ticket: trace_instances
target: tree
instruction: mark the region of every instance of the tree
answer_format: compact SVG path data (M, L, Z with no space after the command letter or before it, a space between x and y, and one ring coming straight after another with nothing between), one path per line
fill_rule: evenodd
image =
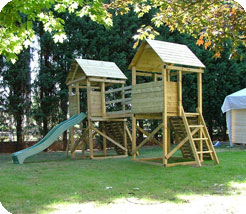
M37 1L27 0L23 1L15 0L11 0L3 9L0 14L0 41L1 39L0 48L0 55L4 55L8 59L12 60L14 63L18 57L15 55L20 53L22 49L30 46L35 35L34 28L34 22L39 21L44 25L44 30L51 33L55 42L62 42L66 37L64 30L64 20L60 18L55 18L54 13L51 9L54 8L58 13L68 11L81 17L85 16L89 16L92 20L109 27L112 23L111 22L110 15L105 8L105 5L102 0L85 1L81 0L47 0Z
M24 123L25 119L29 116L31 102L30 97L31 87L30 66L30 51L31 50L27 49L20 54L19 59L15 64L7 63L5 62L1 70L1 74L3 79L3 86L5 89L5 103L4 107L6 112L14 117L15 121L16 128L17 142L17 149L21 149L23 147L24 137Z
M123 1L119 0L115 0L110 7L117 8L123 12L127 12L133 6L135 11L138 15L140 17L149 12L152 8L155 8L155 13L153 14L152 23L157 27L165 25L169 27L171 31L177 30L181 33L186 33L191 35L197 39L197 46L203 45L205 49L209 49L215 51L215 57L220 57L221 53L224 49L224 44L229 41L233 43L228 50L234 56L238 56L238 48L241 45L246 46L246 17L244 9L236 2L232 0L213 0L209 1L205 0L169 0L171 1L163 0L129 0ZM152 38L159 33L153 29L155 28L150 26L142 26L136 38L141 39L148 37Z
M220 57L221 53L224 48L224 43L228 41L232 41L232 45L229 51L235 56L238 54L238 47L241 45L246 46L246 18L244 10L239 4L232 0L213 0L209 1L205 0L138 0L111 0L106 1L100 0L90 0L86 1L78 0L51 0L35 1L27 0L23 1L13 0L5 6L0 14L0 38L2 42L0 44L0 54L5 56L13 61L16 61L16 54L19 54L23 47L29 47L34 36L33 22L37 20L43 23L45 31L52 33L55 42L62 41L67 38L64 29L64 19L59 18L55 18L54 13L49 9L54 8L58 13L68 11L79 16L89 16L92 20L107 26L112 26L112 13L116 12L117 14L129 12L133 8L140 18L152 9L156 10L152 19L153 24L158 27L166 24L172 31L176 29L182 33L188 33L197 39L197 45L203 45L205 49L209 49L214 50L216 57ZM148 37L152 38L159 33L150 25L143 25L134 38L141 39Z

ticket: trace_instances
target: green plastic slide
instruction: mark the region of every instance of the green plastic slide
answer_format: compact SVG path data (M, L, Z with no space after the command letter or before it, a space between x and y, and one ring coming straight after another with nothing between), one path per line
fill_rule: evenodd
M54 143L54 142L63 132L67 130L74 125L79 123L87 117L85 113L82 113L74 115L71 118L59 124L50 130L44 138L40 141L34 145L30 147L14 153L13 152L12 157L13 163L18 164L23 164L23 163L25 159L38 153L39 153L47 148Z

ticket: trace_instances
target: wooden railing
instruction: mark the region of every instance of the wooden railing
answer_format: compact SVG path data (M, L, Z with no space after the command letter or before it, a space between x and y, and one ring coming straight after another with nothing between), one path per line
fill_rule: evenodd
M132 102L131 96L131 92L132 86L125 86L127 87L115 88L117 89L112 89L105 91L105 95L106 101L105 100L106 110L106 114L108 115L123 114L130 113L131 111L131 100ZM117 96L117 93L120 93L121 95L122 96ZM117 100L116 98L117 97Z

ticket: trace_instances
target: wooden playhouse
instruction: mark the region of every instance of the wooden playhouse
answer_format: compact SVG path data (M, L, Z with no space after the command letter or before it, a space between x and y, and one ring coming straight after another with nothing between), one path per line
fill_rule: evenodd
M87 122L82 125L85 127L75 127L71 128L70 132L71 150L72 156L75 156L75 151L78 149L82 149L83 154L87 148L87 144L89 144L90 158L95 159L119 157L125 157L128 155L127 142L129 143L131 136L126 124L126 117L129 112L125 108L125 103L130 100L124 97L130 87L123 87L127 78L120 70L115 63L92 60L76 59L73 64L66 80L69 90L69 112L70 116L80 113L81 101L81 95L86 93L87 97L86 104ZM103 140L103 147L104 155L94 155L94 146L93 139L96 134L102 136ZM118 155L107 155L107 141L114 146ZM120 100L112 100L106 101L107 96L119 92L123 95ZM105 92L105 88L111 88L115 85L120 85L121 89L113 89ZM119 111L109 112L113 105L114 109L118 109Z
M219 162L217 157L202 115L202 74L205 67L201 62L186 45L183 45L160 41L150 40L146 40L141 44L129 67L132 71L132 145L133 160L137 160L136 156L136 152L154 136L158 131L162 130L162 141L160 146L162 147L162 157L148 158L139 159L139 161L156 164L167 166L194 164L200 167L204 157L212 158L217 165ZM184 111L182 96L182 76L189 73L192 73L197 76L197 111L190 113ZM142 127L137 126L137 119L155 119L161 121L158 127L150 133L145 133ZM137 147L136 142L136 130L142 131L147 137ZM152 81L147 83L137 84L137 76L152 77ZM178 145L171 149L170 144L170 134L171 130L174 134ZM180 158L174 157L174 154L180 149L183 157Z
M123 156L127 156L127 152L129 152L129 142L132 142L132 152L133 160L157 165L168 166L195 164L199 167L205 158L210 158L217 164L219 163L202 115L202 74L205 67L187 46L173 43L151 40L145 40L140 46L129 67L132 71L132 86L125 86L126 77L114 63L77 59L74 63L67 78L67 84L69 88L70 115L80 112L80 89L85 89L87 94L87 107L88 121L82 132L78 141L74 140L74 127L70 133L72 145L72 153L84 143L89 141L90 153L90 158L107 158L107 140L123 151ZM182 92L182 76L186 74L197 75L197 112L185 112L183 107ZM149 157L141 158L136 156L142 146L151 140L160 146L161 150L161 157ZM103 138L104 152L103 157L95 157L93 151L93 135L100 134ZM138 120L156 120L158 124L156 128L149 134L144 128L139 126ZM137 145L136 140L137 132L141 132L147 137ZM174 147L170 145L170 133L174 133L176 144ZM163 137L161 142L155 139L155 135L161 132ZM132 121L131 134L126 124L127 119ZM142 83L138 83L138 77L145 78L149 82ZM175 154L180 149L182 156L177 158ZM94 126L100 121L100 130ZM121 98L114 96L115 93L121 93Z

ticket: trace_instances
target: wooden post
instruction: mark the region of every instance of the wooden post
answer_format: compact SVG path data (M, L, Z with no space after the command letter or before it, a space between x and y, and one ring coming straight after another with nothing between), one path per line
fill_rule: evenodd
M106 143L106 139L107 138L103 137L103 144L104 156L107 156L107 149L106 146L107 148ZM102 128L103 134L105 134L106 136L105 124L106 123L102 122Z
M123 135L124 145L126 149L125 154L126 155L128 155L127 139L126 126L126 121L124 121L123 124L124 128L123 129Z
M171 130L169 125L167 128L167 153L171 152L170 151L171 143Z
M167 80L165 81L170 82L171 80L171 74L170 70L167 70Z
M136 118L134 114L132 116L132 150L133 152L136 148ZM132 86L135 85L136 85L136 68L134 65L132 68ZM133 154L133 160L136 160L136 154Z
M163 145L163 165L166 166L167 166L167 162L168 164L166 157L168 153L168 149L167 146L168 142L167 135L167 125L168 127L167 120L167 71L166 66L164 63L162 66L162 73L163 91L163 111L162 115L163 131L163 137L162 141Z
M87 99L88 115L88 119L89 135L89 142L90 154L90 158L92 159L94 158L93 143L92 127L93 123L92 125L91 114L91 84L89 80L87 80Z
M105 82L102 82L101 85L101 97L102 111L102 117L105 118L106 116L106 111L105 96Z
M153 81L156 82L157 82L157 79L158 77L156 73L154 73L153 76Z
M198 107L202 115L202 73L198 73L197 76L197 81L198 87L197 85L198 91Z
M179 116L181 116L182 110L182 71L178 71L178 112Z
M122 99L125 99L125 96L124 89L122 89ZM125 103L122 103L122 111L125 111ZM124 84L121 84L121 87L124 88Z
M80 111L80 94L79 89L79 85L77 82L76 87L76 91L77 105L77 112L79 115Z
M71 148L75 147L74 146L75 141L74 140L74 127L71 127L69 131L69 139L70 137ZM72 96L72 87L70 84L69 89L69 96ZM75 155L75 151L71 153L72 157L76 156Z
M202 116L202 73L198 73L197 76L197 81L198 97L198 108L201 113ZM203 141L201 140L197 143L199 143L199 151L201 152L200 155L200 161L203 161L203 152L202 154L203 148ZM200 128L199 134L199 138L202 138L202 129ZM199 124L201 124L201 123L200 119L198 119Z

